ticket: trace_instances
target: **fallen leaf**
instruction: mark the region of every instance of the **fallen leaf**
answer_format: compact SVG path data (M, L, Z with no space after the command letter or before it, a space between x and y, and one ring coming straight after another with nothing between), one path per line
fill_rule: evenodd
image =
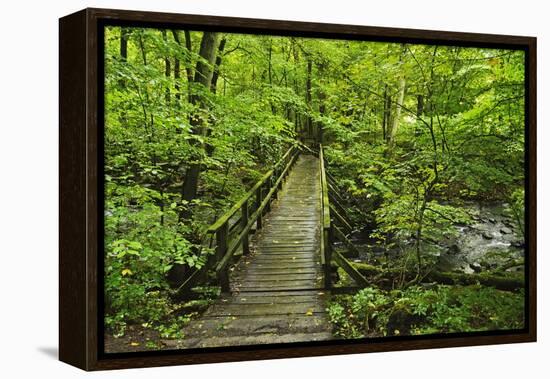
M133 274L131 270L126 268L125 270L124 268L121 272L122 276L132 275Z
M141 345L137 342L131 342L130 345L133 346L138 346Z
M313 309L308 309L306 313L305 312L306 316L312 316L313 314Z

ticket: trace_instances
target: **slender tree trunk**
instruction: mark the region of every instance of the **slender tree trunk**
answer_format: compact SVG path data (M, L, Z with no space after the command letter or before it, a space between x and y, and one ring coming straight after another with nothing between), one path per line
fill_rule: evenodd
M168 80L169 79L171 75L171 64L169 56L164 57L165 69L165 76ZM170 86L166 86L165 93L165 101L168 105L170 102ZM163 39L166 44L167 42L167 35L166 30L163 29L162 32Z
M127 53L128 45L128 40L129 34L127 29L123 27L121 27L120 32L121 30L120 41L120 52L121 60L125 62L127 61L127 57L128 57Z
M195 70L194 85L202 86L205 91L210 89L213 73L213 68L218 45L219 33L208 32L204 32L201 42L199 53L200 58L197 63ZM190 165L186 171L182 188L182 200L184 204L183 210L180 214L180 220L189 219L192 214L191 207L188 206L190 202L196 198L198 188L199 178L201 168L200 157L196 157L195 162ZM198 106L199 111L191 117L192 133L198 136L205 136L207 129L207 124L208 120L202 115L208 108L207 102L203 95L198 92L191 97L193 104Z
M307 60L307 64L306 85L306 104L308 109L311 109L312 103L311 78L312 74L312 60L308 56ZM310 138L312 134L312 120L309 114L306 118L306 128L307 138Z
M218 80L223 57L223 53L226 45L226 38L222 38L219 44L215 61L213 71L210 87L211 92L216 95L217 89L217 84ZM214 145L207 143L205 147L206 153L209 157L213 155L214 149ZM207 136L210 136L212 131L212 127L207 130ZM213 119L210 123L213 124Z
M181 98L180 83L179 81L181 76L180 71L180 60L176 55L174 62L174 81L175 97L177 105L179 105L179 102ZM173 37L175 41L178 45L180 45L180 41L178 33L176 30L172 30Z
M388 126L390 122L391 98L388 93L388 88L387 83L384 88L383 101L384 102L383 107L383 119L382 126L383 140L386 141L387 139L387 132Z
M403 105L405 89L405 85L406 83L404 75L401 75L399 79L398 92L396 103L395 110L391 124L387 134L388 147L391 151L395 143L395 139L399 126L401 110Z
M325 76L326 62L322 62L317 64L317 70L319 79L321 82L318 88L319 113L322 116L324 116L326 112L326 108L325 104L326 96L325 92L324 92L322 84L324 83L323 79ZM317 126L317 143L323 143L323 137L324 132L323 127L323 123L318 121Z
M187 79L188 89L188 100L191 104L192 102L192 92L193 74L193 70L191 66L192 43L190 34L191 33L187 30L184 31L186 50L187 48L189 58L185 66Z
M273 84L272 62L272 54L273 46L271 38L269 42L268 53L268 77L269 85L272 86ZM275 106L271 100L270 101L270 105L272 113L274 116L276 114L276 110Z
M127 29L121 26L120 30L121 34L120 35L120 60L125 63L127 62L128 54L128 44L129 34ZM120 125L127 125L127 113L126 109L122 109L119 119ZM119 88L125 88L127 83L125 79L121 77L118 81Z
M214 67L214 69L211 82L211 92L216 94L217 90L217 84L219 76L220 71L220 67L222 63L224 49L225 49L226 42L226 38L222 38L219 45L215 62Z
M424 108L424 96L420 94L418 95L417 96L417 110L416 114L417 118L422 116Z
M147 66L147 55L143 39L142 34L139 34L139 38L138 38L140 49L142 56L143 65L146 66Z
M424 110L424 95L418 93L417 98L417 105L416 118L417 120L421 118L423 114ZM422 133L417 121L417 124L415 128L415 136L418 136Z

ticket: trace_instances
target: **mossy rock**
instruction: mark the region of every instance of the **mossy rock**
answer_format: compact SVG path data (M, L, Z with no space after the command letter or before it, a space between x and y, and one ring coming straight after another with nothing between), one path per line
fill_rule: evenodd
M393 306L390 313L386 328L389 336L402 335L409 335L413 326L421 322L421 317L413 313L411 301L407 299L400 299Z

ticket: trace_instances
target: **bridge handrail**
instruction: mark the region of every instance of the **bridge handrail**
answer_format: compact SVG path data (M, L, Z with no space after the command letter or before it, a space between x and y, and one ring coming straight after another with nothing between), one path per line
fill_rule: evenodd
M330 203L331 196L330 191L335 191L333 186L331 186L327 178L326 166L324 156L323 146L320 143L319 148L320 180L322 198L321 211L322 239L321 244L321 262L323 266L325 288L330 290L332 286L331 279L331 261L333 260L339 266L360 286L366 287L370 282L339 252L332 250L332 244L333 240L339 240L350 249L358 253L357 249L342 231L338 227L337 223L350 230L352 229L348 222L336 210ZM331 214L335 219L333 223L331 219ZM331 206L333 209L332 214Z
M207 229L207 233L215 233L240 209L251 197L255 195L259 188L267 182L271 177L274 173L277 174L277 169L284 163L288 163L289 157L297 150L296 146L291 146L286 152L283 156L267 173L263 175L261 179L257 181L253 187L238 201L227 211L222 215Z
M282 183L296 159L299 151L297 146L293 145L285 153L277 163L238 201L209 227L207 233L216 235L216 245L215 254L210 260L205 270L213 266L215 272L219 280L223 292L229 292L229 265L237 248L242 245L244 255L249 254L249 233L256 222L258 230L262 228L262 217L265 209L269 210L272 199L277 195L277 191L282 188ZM240 209L240 218L230 227L229 223ZM251 200L255 195L254 208L250 207Z
M330 265L332 253L331 242L331 221L330 210L329 191L326 173L323 148L322 144L319 144L319 154L320 176L321 198L321 236L320 253L321 263L323 267L325 288L329 289L331 286L331 269Z

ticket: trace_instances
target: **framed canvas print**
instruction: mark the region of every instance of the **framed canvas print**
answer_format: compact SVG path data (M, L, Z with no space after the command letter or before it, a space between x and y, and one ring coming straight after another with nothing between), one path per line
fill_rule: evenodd
M536 38L524 37L97 9L86 9L60 19L60 359L83 369L92 370L536 341L536 166Z

